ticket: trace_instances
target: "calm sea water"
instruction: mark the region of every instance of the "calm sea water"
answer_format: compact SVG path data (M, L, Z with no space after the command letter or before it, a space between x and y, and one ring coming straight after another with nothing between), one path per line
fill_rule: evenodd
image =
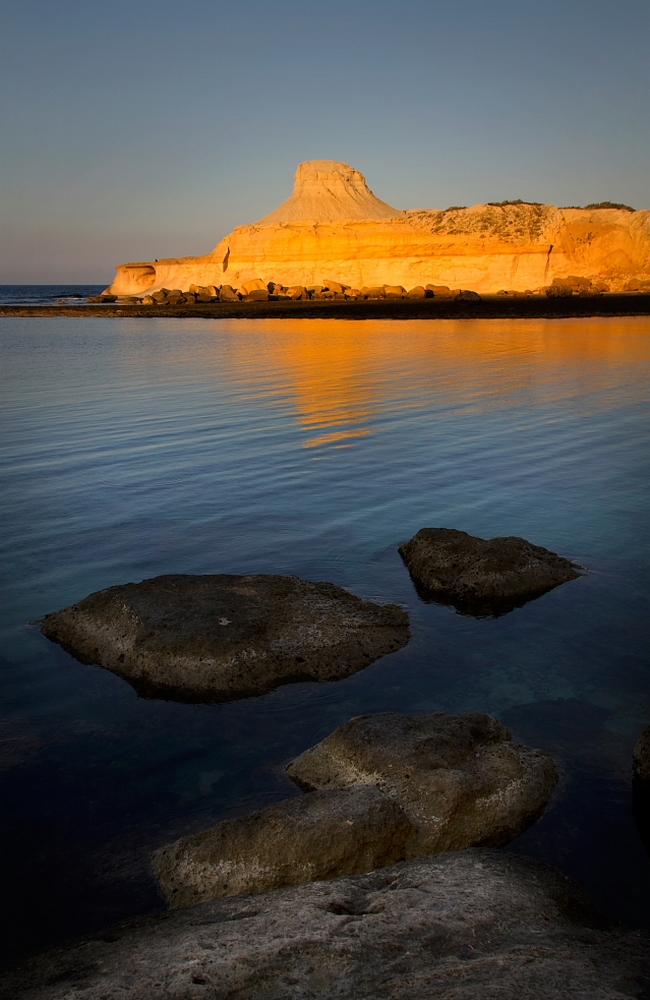
M0 305L51 305L59 303L70 305L85 303L88 296L98 295L105 289L106 285L0 285Z
M650 860L631 811L631 749L650 716L647 615L648 557L650 324L648 320L402 322L73 319L0 318L2 536L1 755L3 944L10 958L164 905L147 865L152 847L297 792L281 770L287 761L355 714L393 709L409 712L478 710L492 713L512 727L518 739L552 752L562 777L544 817L509 848L544 859L576 878L606 913L630 926L650 926ZM409 645L341 683L289 685L263 697L221 705L189 705L139 698L127 683L98 667L82 665L42 637L33 620L109 585L171 572L280 572L336 582L370 598L401 601L409 608L413 634ZM476 620L418 599L396 548L422 526L442 525L486 536L518 534L581 562L591 573L499 618Z

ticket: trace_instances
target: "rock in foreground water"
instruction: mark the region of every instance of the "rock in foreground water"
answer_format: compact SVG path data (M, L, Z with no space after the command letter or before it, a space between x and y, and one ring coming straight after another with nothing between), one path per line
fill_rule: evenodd
M514 838L542 814L558 778L555 766L549 754L512 742L512 733L496 719L475 712L456 715L440 712L417 716L385 713L355 717L287 765L287 774L305 790L374 785L400 805L413 827L406 846L406 857L460 849L478 844L501 845Z
M264 891L344 875L366 872L395 863L403 858L411 826L398 804L373 787L315 792L286 800L248 815L228 820L198 834L186 837L156 852L153 857L154 871L171 906L187 906L225 896Z
M452 604L462 610L478 614L502 613L561 584L581 576L581 568L569 560L519 537L511 536L483 539L455 529L439 528L424 528L398 549L422 597Z
M101 590L72 606L46 616L41 625L42 633L62 646L83 662L100 664L129 681L142 695L192 700L223 701L262 693L279 685L297 681L332 681L351 675L383 655L403 647L409 639L408 616L403 609L394 604L380 605L360 598L333 584L308 582L294 576L264 575L169 575Z
M105 1000L113 997L122 1000L280 1000L473 1000L496 997L500 1000L621 1000L646 996L650 972L648 933L609 931L573 882L532 859L491 851L469 851L403 863L377 872L289 888L254 897L238 897L140 919L41 956L0 979L1 1000Z

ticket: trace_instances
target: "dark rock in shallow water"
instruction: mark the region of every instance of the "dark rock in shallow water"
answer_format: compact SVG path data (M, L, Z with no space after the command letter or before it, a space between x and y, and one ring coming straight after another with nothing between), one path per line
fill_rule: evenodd
M505 613L565 582L581 576L581 567L546 549L514 536L483 539L455 529L439 528L424 528L398 549L422 598L452 605L462 612L478 616Z
M633 768L636 777L642 781L650 782L650 726L643 731L636 744L633 751Z
M221 897L253 892L262 892L281 887L346 875L366 872L395 863L403 858L411 826L398 804L373 787L315 792L286 800L245 816L227 820L198 834L184 838L156 852L153 857L153 867L171 906L187 906Z
M413 828L406 846L406 857L459 849L478 844L499 846L514 838L542 814L558 778L550 755L512 742L512 733L496 719L475 712L456 715L440 712L417 716L387 713L355 717L286 766L287 774L304 789L330 789L373 784L401 806Z
M46 616L41 627L43 634L58 643L83 662L98 663L128 680L142 695L192 701L223 701L262 693L282 684L297 681L331 681L349 676L380 657L405 645L409 637L407 613L395 604L379 605L362 599L330 583L311 583L294 576L262 575L213 575L205 576L169 575L110 588L94 593L73 606Z
M624 1000L648 995L650 952L648 934L609 930L574 883L558 872L528 858L498 852L474 850L403 863L371 873L278 890L264 895L223 900L143 918L49 953L0 978L1 1000L105 1000L113 997L122 1000L199 1000L306 1000L489 1000Z

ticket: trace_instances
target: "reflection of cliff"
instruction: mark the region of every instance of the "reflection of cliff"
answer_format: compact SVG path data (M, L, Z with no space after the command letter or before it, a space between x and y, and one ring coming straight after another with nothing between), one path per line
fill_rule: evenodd
M294 193L284 204L255 224L238 227L205 256L120 265L111 289L116 294L142 293L164 287L186 289L191 285L238 285L253 278L300 285L321 284L331 279L356 287L398 283L407 288L429 283L469 288L488 293L504 288L516 290L535 289L551 283L553 279L575 275L606 282L612 290L620 290L631 277L650 281L650 211L563 209L535 204L477 205L466 209L398 211L375 197L359 172L345 164L328 161L312 161L298 166Z
M407 419L420 408L448 413L492 412L519 400L527 404L565 400L568 406L597 394L599 408L617 399L616 391L626 380L625 371L650 360L650 344L643 319L587 319L551 321L385 321L381 322L274 320L240 325L228 339L228 350L216 363L208 341L193 361L202 372L215 367L215 379L240 380L242 372L254 374L264 398L287 399L304 434L304 447L350 447L360 437L380 431L383 413L390 411L392 419Z

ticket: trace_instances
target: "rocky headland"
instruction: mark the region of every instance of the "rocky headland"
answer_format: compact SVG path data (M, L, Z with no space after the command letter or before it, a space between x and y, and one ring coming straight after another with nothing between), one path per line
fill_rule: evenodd
M318 159L301 164L296 173L294 192L286 202L256 223L239 226L206 255L121 264L106 295L141 298L144 304L152 304L156 293L171 301L194 296L197 302L276 296L291 299L344 296L353 299L438 295L457 297L463 290L482 294L567 296L650 290L650 211L635 211L626 206L595 205L584 208L560 208L521 200L443 209L400 210L387 205L370 191L362 174L346 163Z

